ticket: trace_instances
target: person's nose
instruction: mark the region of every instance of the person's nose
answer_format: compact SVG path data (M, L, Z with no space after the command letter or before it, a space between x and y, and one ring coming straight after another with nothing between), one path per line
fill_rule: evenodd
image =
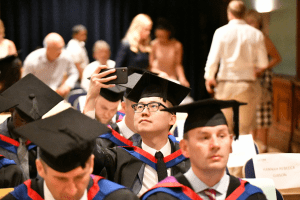
M219 137L213 136L212 135L211 140L210 147L213 149L215 149L218 148L216 149L220 148L220 142L218 138Z
M75 196L78 190L76 186L76 183L74 181L70 181L67 185L65 193L71 198Z

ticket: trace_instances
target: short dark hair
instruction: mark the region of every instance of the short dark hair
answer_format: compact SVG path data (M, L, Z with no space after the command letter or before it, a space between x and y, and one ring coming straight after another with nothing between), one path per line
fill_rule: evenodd
M155 28L155 30L165 30L170 32L170 38L173 38L174 36L174 34L175 30L173 26L167 19L163 18L158 18L157 20L157 24Z
M246 7L244 3L242 2L244 1L238 0L234 0L230 2L228 6L227 11L231 13L236 17L240 19L242 19L244 16L246 12ZM233 2L237 2L237 5L233 7L231 4Z
M87 31L86 27L80 24L75 26L72 28L72 37L75 37L73 36L80 32L83 31Z

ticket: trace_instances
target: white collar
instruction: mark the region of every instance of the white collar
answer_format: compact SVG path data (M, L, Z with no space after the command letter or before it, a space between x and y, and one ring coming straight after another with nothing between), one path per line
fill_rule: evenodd
M229 174L228 176L225 172L224 174L220 181L212 187L209 187L196 176L193 171L191 167L184 175L187 179L191 185L193 189L196 193L199 193L206 189L213 189L217 191L218 193L223 194L225 193L226 194L228 186L229 186Z
M165 156L163 157L165 157L171 154L171 145L169 139L168 139L166 144L159 150L154 149L150 147L147 145L142 141L142 149L154 156L155 156L155 153L159 151Z
M229 21L229 24L248 24L244 21L246 20L240 19L233 19Z
M44 186L44 190L43 188L44 192L44 200L55 200L53 196L49 190L47 186L45 180L43 184ZM85 191L83 195L80 200L87 200L87 189L85 189Z
M129 129L125 122L125 120L126 114L121 121L116 124L118 125L120 132L120 134L127 139L128 139L135 134L130 128Z

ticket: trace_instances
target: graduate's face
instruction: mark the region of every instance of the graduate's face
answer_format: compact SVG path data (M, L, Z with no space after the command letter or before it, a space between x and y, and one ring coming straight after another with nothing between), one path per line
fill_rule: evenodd
M87 189L90 178L90 174L93 172L94 157L95 156L91 155L84 168L80 166L70 171L65 173L59 172L53 169L45 164L42 164L40 160L36 160L37 169L40 176L44 179L47 186L49 190L53 196L56 200L79 200L83 195L85 190Z
M118 106L120 103L120 101L114 102L109 101L101 96L99 96L96 100L95 109L96 119L102 123L104 124L108 124L116 113L118 108Z
M191 164L193 171L201 171L202 173L215 171L220 171L225 170L227 163L229 155L232 151L231 143L232 145L233 136L229 133L227 125L217 125L219 126L205 127L199 127L191 130L184 134L188 134L188 138L184 139L180 142L180 146L184 155L190 158Z
M174 125L176 121L176 115L170 113L165 111L159 111L165 108L161 105L158 110L158 111L154 112L150 112L148 108L146 106L145 109L140 113L135 113L134 116L134 125L138 133L142 134L153 133L157 134L164 133L168 132L171 125ZM148 97L140 99L139 103L147 104L151 102L158 102L162 104L167 107L169 107L169 105L165 102L164 102L162 98L156 97Z

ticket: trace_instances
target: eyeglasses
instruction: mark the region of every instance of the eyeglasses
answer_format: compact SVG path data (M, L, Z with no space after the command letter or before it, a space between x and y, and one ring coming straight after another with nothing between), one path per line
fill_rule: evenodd
M162 106L165 108L168 108L161 103L157 102L150 102L152 103L144 104L141 103L133 104L132 107L133 108L135 113L140 113L144 111L145 107L147 107L150 112L154 112L158 111L159 107Z

